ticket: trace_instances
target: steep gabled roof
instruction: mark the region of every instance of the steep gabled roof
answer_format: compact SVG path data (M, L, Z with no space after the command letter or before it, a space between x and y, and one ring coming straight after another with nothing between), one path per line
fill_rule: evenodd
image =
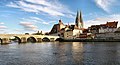
M108 22L106 23L107 27L112 28L117 28L117 26L118 22L116 21L112 22Z

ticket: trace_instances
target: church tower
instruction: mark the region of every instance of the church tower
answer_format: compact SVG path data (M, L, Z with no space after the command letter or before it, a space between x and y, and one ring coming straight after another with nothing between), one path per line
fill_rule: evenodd
M77 17L76 15L75 25L79 28L83 28L83 22L81 10L80 13L78 10L77 12Z

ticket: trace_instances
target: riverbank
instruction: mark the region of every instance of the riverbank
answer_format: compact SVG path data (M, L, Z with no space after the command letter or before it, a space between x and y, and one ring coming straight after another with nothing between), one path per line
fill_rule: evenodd
M60 39L62 40L58 40L61 42L120 42L120 39Z

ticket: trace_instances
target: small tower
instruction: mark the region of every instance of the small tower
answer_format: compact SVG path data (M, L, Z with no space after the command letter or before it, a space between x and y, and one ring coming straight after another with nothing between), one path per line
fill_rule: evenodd
M77 17L76 15L75 25L79 28L83 28L83 22L81 10L80 13L78 10L77 12Z
M63 24L61 18L59 21L59 24Z

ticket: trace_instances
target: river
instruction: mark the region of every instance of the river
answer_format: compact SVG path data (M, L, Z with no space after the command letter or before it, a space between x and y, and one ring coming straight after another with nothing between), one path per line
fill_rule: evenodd
M4 45L0 45L0 65L120 65L120 42L42 42L40 43L29 43L19 44L15 43Z

